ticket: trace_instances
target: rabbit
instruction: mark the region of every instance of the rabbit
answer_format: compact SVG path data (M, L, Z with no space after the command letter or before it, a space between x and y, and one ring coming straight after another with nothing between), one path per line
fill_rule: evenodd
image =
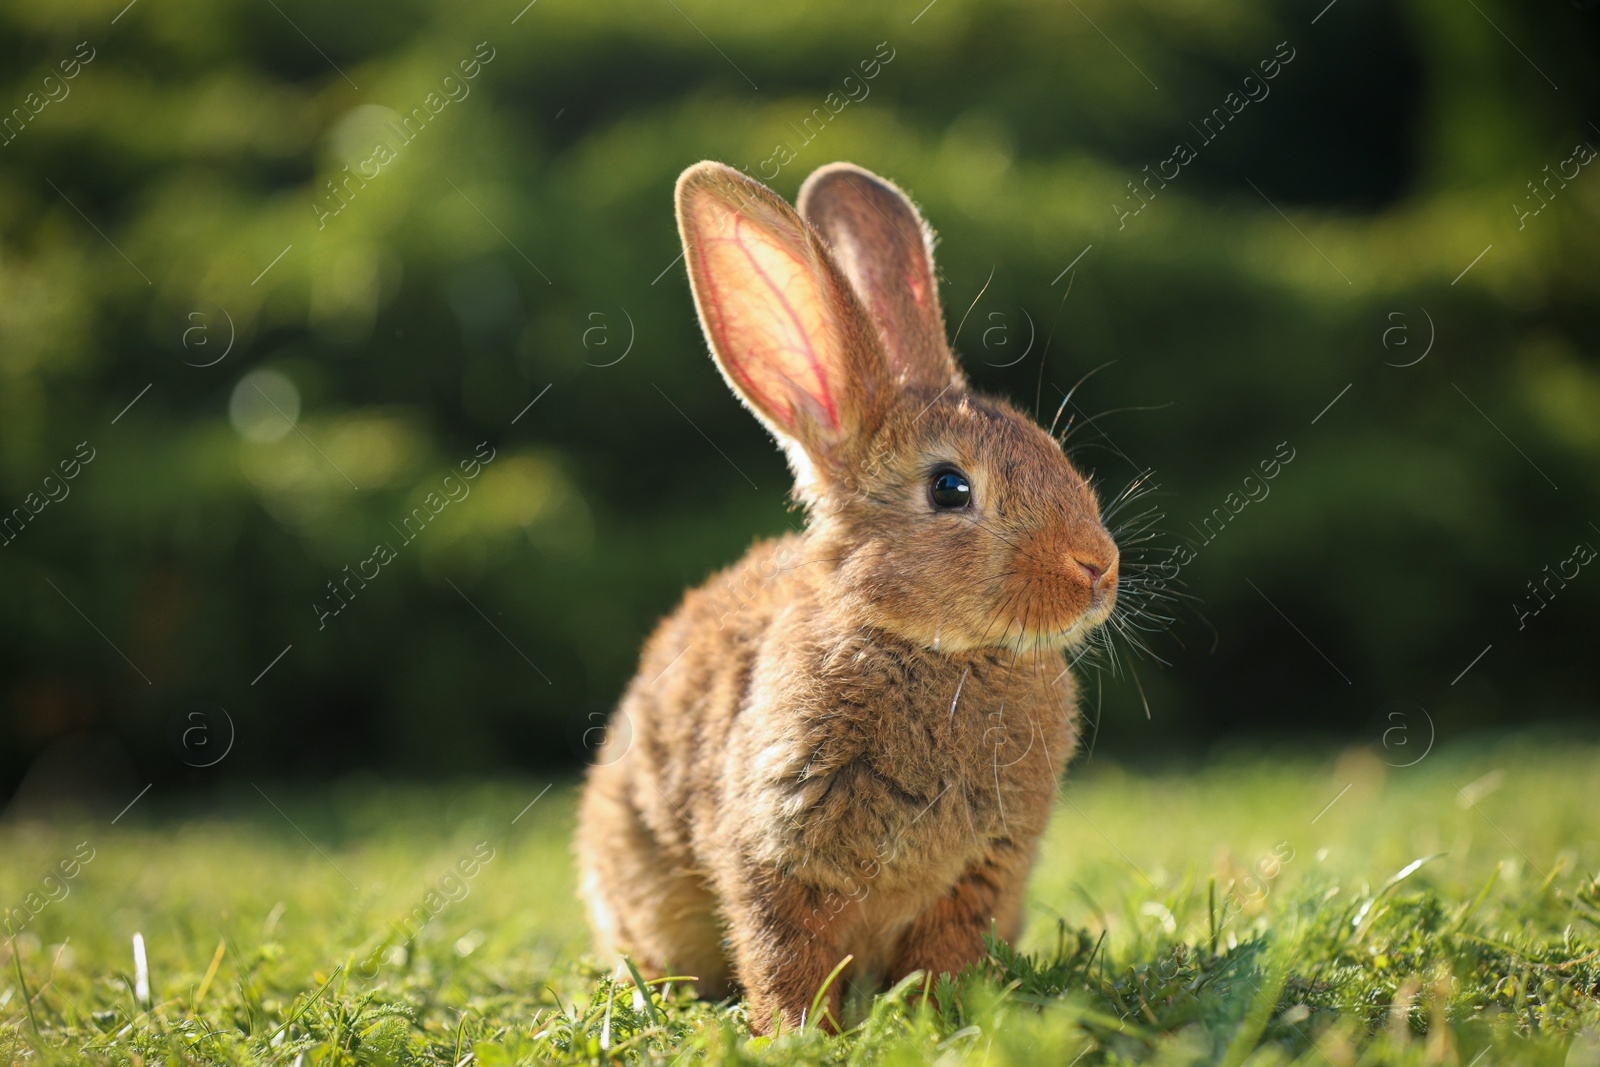
M754 546L743 560L690 593L649 639L583 789L576 840L581 892L601 950L626 954L644 974L694 976L702 997L744 992L753 1033L801 1027L825 980L849 957L810 1024L838 1029L843 984L879 988L913 973L953 973L985 957L985 932L1013 940L1020 931L1025 884L1077 734L1073 678L1064 658L1113 612L1120 559L1093 490L1048 431L1006 403L971 391L946 341L928 226L894 184L845 162L824 166L806 179L794 207L740 171L709 160L686 169L676 185L677 218L698 317L721 376L785 451L807 519L804 530Z

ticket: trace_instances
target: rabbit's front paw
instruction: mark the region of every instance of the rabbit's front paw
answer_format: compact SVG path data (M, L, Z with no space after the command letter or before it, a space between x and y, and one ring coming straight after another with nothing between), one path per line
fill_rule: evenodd
M830 1033L839 1031L842 989L850 972L848 967L831 982L819 1003L818 992L847 953L841 947L841 932L849 926L856 904L852 901L839 913L819 908L820 892L795 883L773 885L769 880L763 887L747 883L728 898L735 901L730 929L735 969L748 998L752 1031L759 1036L813 1025Z

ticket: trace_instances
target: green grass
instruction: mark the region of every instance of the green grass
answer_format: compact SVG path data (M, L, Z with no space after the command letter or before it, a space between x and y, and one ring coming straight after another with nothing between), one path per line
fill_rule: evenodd
M574 789L563 781L513 822L546 781L407 789L354 780L314 793L270 784L225 798L207 812L164 807L157 790L120 820L10 824L0 830L0 907L44 905L0 952L0 1063L435 1064L636 1061L1049 1064L1140 1063L1590 1065L1600 1061L1600 751L1585 746L1499 742L1434 753L1412 768L1388 768L1374 752L1223 759L1191 773L1134 772L1097 759L1071 773L1032 885L1029 928L1018 946L996 945L985 966L958 979L912 984L877 999L852 991L841 1037L810 1030L752 1041L740 1005L697 1003L680 982L654 987L648 1002L606 977L617 961L594 958L574 894L569 845ZM141 998L132 947L137 932L147 948L149 999ZM45 882L51 870L93 849L71 880Z

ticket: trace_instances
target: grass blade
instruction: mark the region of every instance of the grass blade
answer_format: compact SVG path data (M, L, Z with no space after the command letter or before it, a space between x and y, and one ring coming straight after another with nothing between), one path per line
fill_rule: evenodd
M190 1018L194 1017L211 986L226 952L226 938L219 939L219 943L210 964L194 997L188 1014Z
M624 955L622 959L633 979L637 990L644 1003L645 1010L652 1026L660 1025L664 1020L659 1017L648 988L636 966L628 956Z
M20 956L16 943L14 933L10 938L13 959L19 984L30 1023L36 1040L41 1039L32 1003L32 998L27 986L20 962Z
M293 1012L289 1018L267 1036L266 1041L268 1045L282 1032L295 1022L302 1014L321 998L326 991L344 970L344 965L340 964L314 995Z
M853 960L853 954L845 956L835 967L820 986L811 1004L807 1017L806 1025L812 1027L817 1026L817 1014L831 985L841 973ZM834 1026L838 1025L837 1019Z
M1288 976L1288 965L1279 965L1270 973L1265 984L1257 988L1257 994L1233 1039L1230 1043L1222 1061L1223 1067L1239 1067L1258 1045L1280 997Z

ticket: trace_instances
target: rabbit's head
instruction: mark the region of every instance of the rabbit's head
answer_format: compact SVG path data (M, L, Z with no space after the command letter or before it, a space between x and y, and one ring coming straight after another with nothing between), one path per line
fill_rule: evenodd
M1118 584L1118 548L1102 524L1096 495L1047 431L1009 405L971 392L946 341L927 227L912 204L892 184L847 163L823 167L805 181L795 210L763 185L724 165L705 161L686 170L677 185L677 214L693 293L716 363L733 390L783 445L796 475L798 495L810 511L807 556L793 565L827 568L835 574L839 608L850 621L949 652L991 647L1027 651L1071 647L1111 614Z

